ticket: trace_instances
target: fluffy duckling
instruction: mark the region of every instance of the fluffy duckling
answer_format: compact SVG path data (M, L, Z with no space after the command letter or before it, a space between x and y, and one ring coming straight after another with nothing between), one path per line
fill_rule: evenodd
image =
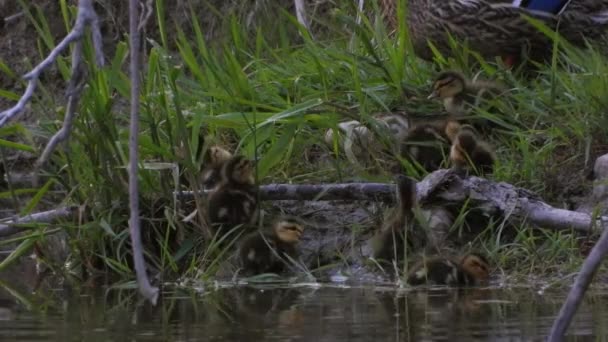
M489 276L490 267L487 259L482 255L475 253L470 253L457 260L446 258L433 258L419 263L413 266L407 278L408 283L413 286L422 285L472 286L481 285L487 283Z
M233 157L232 153L218 145L210 146L206 152L203 161L204 168L202 172L202 179L203 189L209 192L216 191L222 178L221 175L222 165Z
M454 120L445 120L438 124L424 123L417 124L409 130L406 137L402 142L400 148L400 155L411 162L416 162L424 169L429 172L439 169L449 153L450 144L460 130L460 124Z
M257 219L258 212L257 189L255 185L254 172L254 162L242 156L234 156L223 163L219 172L220 179L214 191L209 194L208 201L208 213L210 223L215 226L226 224L232 226L240 224L253 224Z
M450 151L450 159L454 167L458 170L466 170L470 168L477 174L488 174L493 172L494 163L496 159L492 148L485 142L478 139L472 127L467 125L463 125L453 141Z
M478 104L478 98L481 96L495 96L507 90L503 86L497 83L483 80L476 80L472 81L467 79L462 73L454 71L444 71L438 75L433 84L433 90L427 99L439 98L443 103L445 110L449 113L457 117L465 116L469 111L471 106Z
M403 257L405 244L407 243L408 249L412 248L414 244L413 238L408 230L408 226L411 222L413 218L413 213L412 209L416 203L416 181L410 177L399 175L397 178L397 199L398 205L390 220L377 235L372 238L371 245L373 252L372 257L379 261L386 261L399 260Z
M277 220L273 225L271 231L262 232L258 231L245 236L239 248L239 256L240 262L246 274L276 273L280 273L285 270L291 259L295 261L298 257L296 246L299 242L304 229L302 224L296 219L292 217L287 217Z

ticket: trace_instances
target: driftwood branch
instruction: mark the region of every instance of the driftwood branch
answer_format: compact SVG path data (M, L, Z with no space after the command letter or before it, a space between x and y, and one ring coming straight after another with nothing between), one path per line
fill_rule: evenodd
M91 28L97 63L99 65L104 65L101 38L98 22L98 18L94 10L92 0L80 0L78 3L78 12L75 24L73 28L55 48L50 52L48 56L28 73L23 78L28 81L26 89L16 105L7 110L0 112L0 127L4 126L7 122L23 111L26 105L30 100L36 88L37 82L42 72L51 65L68 46L73 42L79 41L83 36L88 24Z
M158 288L151 286L146 271L146 267L143 255L143 248L141 239L139 209L138 163L139 108L141 51L140 40L138 6L140 1L136 0L129 0L129 20L130 65L131 97L129 143L129 188L130 218L129 222L133 253L134 264L140 293L154 305L156 304L158 296Z
M594 276L602 261L608 253L608 229L604 229L599 240L592 249L590 253L584 262L567 297L567 298L560 311L557 318L554 322L549 336L548 341L562 341L569 326Z
M545 203L537 196L525 189L519 188L504 182L498 183L479 177L460 178L448 170L439 170L430 174L422 181L417 183L417 197L422 206L429 202L447 205L462 205L466 200L471 205L481 210L489 216L499 216L506 217L509 222L516 223L526 222L539 227L554 229L571 229L588 232L599 223L599 218L595 223L589 214L556 208ZM391 203L395 200L395 186L391 184L377 183L348 183L346 184L322 184L312 185L272 184L260 186L260 199L265 200L322 200L326 201L335 200L364 200L379 201ZM190 198L195 195L191 192L181 192L176 195L183 198Z
M468 200L470 205L482 210L486 215L506 217L512 223L526 222L539 227L554 229L571 229L588 232L595 226L602 227L601 219L608 220L605 216L594 220L589 214L556 208L545 203L539 198L527 190L505 183L496 183L486 179L477 177L471 177L463 179L454 174L449 170L439 170L430 174L417 184L417 200L423 206L428 203L459 206ZM259 187L261 201L287 200L318 201L379 201L389 203L395 202L395 184L377 183L347 183L345 184L273 184L263 185ZM180 199L193 199L195 194L191 191L184 191L174 194Z
M51 223L57 221L55 220L64 219L73 216L77 213L78 206L70 206L48 211L31 214L17 219L1 223L0 224L0 237L4 237L13 235L24 231L24 229L21 225L33 223Z

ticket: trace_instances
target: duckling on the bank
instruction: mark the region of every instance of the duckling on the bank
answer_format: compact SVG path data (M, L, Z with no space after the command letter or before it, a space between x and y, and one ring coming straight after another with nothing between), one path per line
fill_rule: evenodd
M210 146L206 152L203 161L202 179L203 189L209 192L215 191L222 181L221 172L223 164L225 163L233 157L232 153L218 145Z
M275 221L270 231L257 231L245 236L239 248L239 258L245 273L249 275L265 273L280 273L286 270L289 263L297 260L298 255L296 246L299 242L304 229L302 224L296 218L290 217L285 217Z
M240 224L249 225L254 223L257 219L258 211L257 190L254 177L254 162L242 156L235 156L223 163L220 172L220 179L215 191L210 193L208 199L208 213L210 222L214 227L227 225L233 227Z
M413 266L407 278L408 283L413 286L422 285L472 286L487 284L489 277L490 267L487 259L482 255L475 253L469 253L458 260L447 258L433 258L419 263Z
M411 162L415 162L427 171L431 172L440 168L449 153L450 145L452 141L456 136L460 129L460 125L457 121L448 119L437 124L425 123L418 124L411 128L402 142L400 148L400 155L404 158Z
M478 139L472 127L467 125L463 125L453 141L450 152L450 159L453 165L457 170L464 171L470 169L476 174L485 175L493 172L494 163L496 159L492 148L485 142Z
M373 257L378 261L388 262L402 260L406 248L411 249L415 244L414 237L409 230L413 220L413 213L412 209L416 203L416 181L409 177L400 174L397 178L397 207L388 222L377 235L372 238L371 245L373 252Z
M462 73L454 71L444 71L438 75L433 84L433 90L427 99L439 98L443 103L445 110L449 113L457 117L465 116L469 113L471 106L478 104L479 98L483 96L495 96L505 91L505 88L501 85L492 81L478 80L472 81L467 79Z

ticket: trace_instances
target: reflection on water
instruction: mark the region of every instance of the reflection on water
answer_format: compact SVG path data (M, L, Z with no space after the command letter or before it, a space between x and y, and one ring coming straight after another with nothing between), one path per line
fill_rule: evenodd
M165 292L158 306L154 307L138 302L135 291L100 288L76 290L33 290L23 285L0 281L0 341L22 340L35 341L70 341L74 340L99 341L149 341L156 340L185 341L225 341L229 340L246 341L265 340L288 341L410 341L433 340L462 341L484 340L493 341L543 340L565 296L565 292L540 294L530 289L497 289L396 291L392 288L316 286L284 287L257 286L217 287L199 291L179 289ZM602 340L606 335L608 294L596 292L590 295L582 306L570 331L572 340L587 340L592 337Z

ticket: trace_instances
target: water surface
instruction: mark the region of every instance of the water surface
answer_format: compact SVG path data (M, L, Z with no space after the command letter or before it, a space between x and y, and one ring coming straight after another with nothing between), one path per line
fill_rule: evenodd
M565 289L541 292L528 288L494 288L459 290L438 289L398 290L394 287L348 286L305 284L297 286L260 285L238 286L231 284L213 285L202 288L175 288L165 291L156 307L142 302L133 289L122 290L103 287L85 287L78 289L40 287L34 290L31 285L3 280L0 284L0 341L284 341L532 341L544 339L566 294ZM608 340L608 292L594 290L587 298L581 307L570 330L569 341Z

